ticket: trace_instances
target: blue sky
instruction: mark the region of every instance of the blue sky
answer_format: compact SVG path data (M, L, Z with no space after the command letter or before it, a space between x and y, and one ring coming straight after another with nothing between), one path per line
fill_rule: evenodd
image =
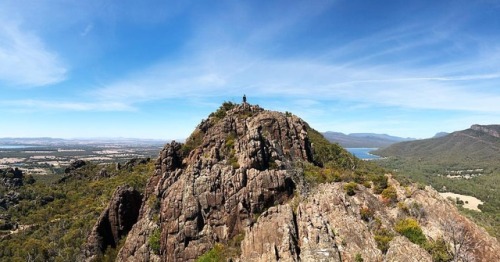
M273 110L294 112L320 131L385 133L398 136L422 138L429 137L440 131L463 130L474 124L500 124L500 1L358 1L354 0L324 1L185 1L77 0L2 0L0 7L0 137L127 137L165 139L179 139L187 137L197 124L224 101L240 102L243 94L247 95L249 102Z

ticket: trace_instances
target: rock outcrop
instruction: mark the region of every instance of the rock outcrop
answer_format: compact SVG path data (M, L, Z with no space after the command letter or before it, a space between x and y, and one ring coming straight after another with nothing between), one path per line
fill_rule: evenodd
M464 256L470 256L482 261L499 261L500 245L484 231L460 215L455 207L429 187L424 190L412 186L404 187L390 177L388 183L396 193L391 202L375 193L374 183L357 184L353 194L346 194L345 182L325 183L313 186L304 181L304 165L314 166L314 146L310 141L308 125L294 115L269 111L244 103L239 105L226 104L199 125L185 144L173 142L165 146L156 162L155 172L147 184L138 217L117 257L116 261L193 261L217 244L227 245L241 239L237 244L241 249L232 255L233 260L249 261L354 261L361 258L365 261L432 261L431 255L422 247L395 232L395 224L406 217L417 220L427 239L431 240L441 238L452 244L453 238L447 232L447 222L441 218L447 217L466 232L472 243L481 243L482 247L475 250L476 246L464 249ZM380 232L386 232L384 243L379 238Z
M131 170L135 166L147 164L150 160L150 158L133 158L129 160L122 165L119 164L117 169L127 169Z
M126 235L137 221L142 199L142 195L132 187L128 186L120 186L114 193L110 203L106 209L102 213L92 230L87 240L84 250L84 260L89 261L93 261L109 247L115 248L120 239Z
M71 162L69 166L65 169L65 173L67 174L84 166L87 164L85 161L81 160L76 160L72 162Z
M0 170L0 186L2 186L8 188L14 188L19 187L23 185L23 172L17 168L8 168L4 170Z
M312 147L308 140L306 123L294 116L264 110L256 106L244 104L227 111L223 117L213 116L201 123L183 147L179 144L174 142L164 148L157 162L156 174L151 180L146 193L146 202L156 199L160 204L158 225L161 229L161 247L158 252L163 260L170 261L194 260L209 249L217 242L226 242L242 232L254 222L254 216L277 204L283 203L292 197L296 186L293 177L294 173L286 170L294 162L312 160ZM136 252L148 244L145 239L137 239L132 235L127 240L118 257L122 262L128 259L145 260L145 254ZM151 224L151 208L142 210L138 227L143 224ZM194 145L191 151L183 152L185 146Z
M500 138L500 125L472 125L471 128L473 130L483 132L491 136L498 138Z

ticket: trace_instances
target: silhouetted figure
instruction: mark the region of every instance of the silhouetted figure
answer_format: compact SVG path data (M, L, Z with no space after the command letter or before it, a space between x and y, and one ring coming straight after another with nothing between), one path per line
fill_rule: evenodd
M246 95L244 95L243 98L243 103L247 103Z

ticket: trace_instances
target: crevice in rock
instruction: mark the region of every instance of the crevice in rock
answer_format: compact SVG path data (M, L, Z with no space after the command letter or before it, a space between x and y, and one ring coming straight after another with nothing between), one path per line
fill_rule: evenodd
M299 241L298 241L300 237L299 234L298 225L297 216L295 212L292 212L292 221L295 232L295 235L293 235L297 237L292 237L292 239L297 256L300 260L301 247L300 249Z
M274 250L276 261L279 261L280 259L279 252L276 245L274 245Z

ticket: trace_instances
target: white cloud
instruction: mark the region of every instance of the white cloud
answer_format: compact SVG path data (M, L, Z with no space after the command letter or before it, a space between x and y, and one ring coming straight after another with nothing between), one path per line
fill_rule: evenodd
M406 108L456 110L500 113L500 94L490 87L498 80L499 74L494 72L474 75L465 74L459 75L447 70L433 71L432 67L423 72L409 68L401 68L389 66L375 68L364 65L340 67L334 63L297 59L280 60L276 59L257 59L253 56L231 50L226 52L219 52L211 58L204 57L203 61L193 57L174 64L162 63L96 90L95 94L105 99L132 103L162 99L203 96L232 95L246 94L251 96L300 98L307 102L315 99L330 100L344 100L377 105L396 106ZM470 64L471 69L477 64Z
M133 111L137 110L133 106L126 104L118 102L107 101L95 102L84 102L62 101L41 100L29 99L23 100L0 101L0 105L10 110L21 111L26 111L53 110L76 111Z
M0 20L0 81L4 82L10 85L33 87L34 86L42 86L57 83L63 81L66 77L67 70L56 54L48 50L42 41L33 33L22 31L20 27L16 24Z

